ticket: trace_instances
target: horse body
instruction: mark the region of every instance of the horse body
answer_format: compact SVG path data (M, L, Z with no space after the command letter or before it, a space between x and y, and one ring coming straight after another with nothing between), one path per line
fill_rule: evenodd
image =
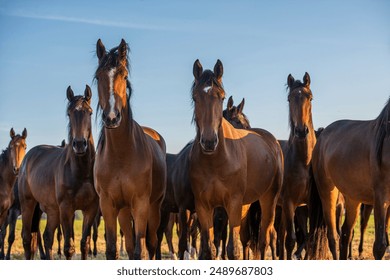
M213 72L209 70L204 71L198 60L194 64L194 74L195 80L193 88L193 98L195 102L194 118L197 126L197 134L190 155L190 180L195 199L195 206L201 227L202 235L202 258L215 258L216 254L213 242L214 235L213 222L213 210L217 207L224 207L228 215L230 231L229 235L228 256L232 259L238 259L240 255L237 242L239 237L242 212L242 207L259 199L262 210L262 217L260 231L260 245L261 257L263 258L270 239L270 233L273 221L277 196L280 190L282 180L283 158L279 145L275 139L268 143L266 138L252 131L236 129L222 117L222 101L224 97L224 92L221 86L221 81L223 70L221 61L217 61ZM278 153L269 148L276 144L279 148Z
M373 251L375 259L382 259L386 249L385 226L386 213L390 200L390 154L390 141L387 136L388 126L389 103L388 102L377 119L369 121L345 120L337 121L326 127L318 141L313 153L313 171L324 214L325 222L328 227L328 243L334 259L338 258L336 249L337 237L337 232L335 224L335 204L338 192L342 193L345 199L346 217L343 225L340 246L340 258L346 259L349 245L352 237L352 232L361 203L374 206L375 228L375 239Z
M37 203L47 215L47 223L44 234L44 242L47 260L53 258L52 249L54 232L61 223L64 236L64 254L67 259L71 259L75 251L74 247L73 230L74 212L79 209L83 211L83 227L82 238L80 242L82 259L87 258L91 227L98 208L98 197L93 185L93 165L95 152L91 129L91 123L90 116L92 111L89 105L91 96L90 89L87 85L84 96L75 96L69 86L67 92L69 102L68 113L70 119L69 132L69 145L62 147L46 145L40 145L33 148L28 152L23 162L18 182L23 225L22 234L26 260L35 257L31 251L33 214Z
M13 195L13 189L19 170L22 161L25 155L26 148L26 144L27 130L25 129L23 130L22 135L16 134L13 128L11 128L10 133L11 140L10 141L7 148L0 154L0 258L4 260L4 240L5 234L3 225L6 223L8 212L13 203L14 198Z
M99 106L102 110L103 127L98 145L98 151L94 167L95 181L95 186L100 198L100 205L106 227L106 259L117 259L116 241L117 237L117 217L125 237L126 247L129 258L141 259L154 258L157 244L157 231L160 221L160 208L165 192L166 179L165 144L163 137L155 131L149 128L144 130L132 117L129 99L131 92L131 87L127 77L128 73L127 44L123 39L119 46L107 53L105 48L100 39L97 43L97 54L99 63L95 76L98 81ZM131 222L131 217L134 221L135 237L135 248L134 245L133 226ZM149 258L147 254L146 245L148 246Z
M290 127L290 136L287 142L281 142L284 156L284 174L282 191L279 199L279 203L282 207L282 211L281 222L279 230L279 255L281 259L285 258L285 248L287 252L287 259L291 259L296 240L294 225L294 216L296 208L308 204L309 200L310 180L310 167L313 149L316 142L316 138L312 120L311 107L312 93L310 87L310 76L306 72L303 78L303 82L294 79L291 74L288 77L287 82L289 89L288 99L289 103ZM307 227L304 221L302 231L307 233Z

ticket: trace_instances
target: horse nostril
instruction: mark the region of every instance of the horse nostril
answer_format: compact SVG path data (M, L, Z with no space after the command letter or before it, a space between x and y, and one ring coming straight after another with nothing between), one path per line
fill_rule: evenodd
M86 139L83 139L83 146L86 147L87 147L87 143Z
M305 126L305 134L308 135L309 134L309 130L307 126Z
M116 115L116 119L120 119L120 112L118 111Z

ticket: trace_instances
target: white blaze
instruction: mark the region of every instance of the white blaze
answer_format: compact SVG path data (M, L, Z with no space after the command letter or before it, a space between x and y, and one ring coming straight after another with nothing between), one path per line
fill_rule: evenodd
M109 89L110 99L109 97L110 110L108 116L108 117L113 119L114 118L116 117L115 110L115 99L113 86L114 82L114 78L116 70L116 68L111 68L108 73L109 81Z
M213 86L208 86L204 88L203 91L207 93L212 87Z

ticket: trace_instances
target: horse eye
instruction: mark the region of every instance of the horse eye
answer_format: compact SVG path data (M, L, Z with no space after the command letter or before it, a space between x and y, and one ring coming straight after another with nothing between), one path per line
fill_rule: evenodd
M123 78L126 80L127 80L128 76L127 75Z

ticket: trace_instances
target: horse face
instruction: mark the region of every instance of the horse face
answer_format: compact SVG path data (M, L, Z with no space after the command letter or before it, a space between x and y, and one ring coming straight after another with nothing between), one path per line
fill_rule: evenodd
M195 106L194 107L194 118L197 126L199 138L199 142L203 152L209 154L215 152L219 141L218 136L218 129L220 128L222 121L222 106L225 95L222 85L222 78L223 68L222 63L218 60L214 68L214 72L207 70L203 72L202 66L197 59L194 64L194 75L195 79L193 87L192 95Z
M102 109L102 117L104 125L108 128L115 128L120 125L122 118L122 112L127 103L127 79L128 75L127 62L127 44L123 39L118 47L113 49L108 53L106 53L105 48L99 38L97 45L97 55L99 59L99 65L95 76L97 80L99 100L99 105Z
M25 155L27 146L26 143L27 131L25 127L21 135L15 135L13 128L11 128L10 133L11 140L9 144L10 154L11 154L11 158L13 169L14 174L16 175L18 174L21 163Z
M236 128L239 129L246 129L250 128L250 127L249 121L243 112L243 108L245 103L245 99L243 99L241 103L237 106L234 106L232 97L229 97L229 101L228 102L227 107L223 112L223 117Z
M90 87L87 85L83 96L74 96L72 89L71 90L70 85L67 90L67 96L69 101L68 112L69 119L70 125L70 143L72 146L73 150L76 155L83 155L86 153L88 146L88 142L91 135L92 127L91 122L91 118L92 110L90 106L91 98L92 95Z
M306 139L308 134L311 120L311 109L312 93L310 89L310 77L308 73L306 73L303 79L303 83L294 80L291 74L288 77L288 84L290 91L288 96L289 106L290 120L292 127L294 135L297 139Z

